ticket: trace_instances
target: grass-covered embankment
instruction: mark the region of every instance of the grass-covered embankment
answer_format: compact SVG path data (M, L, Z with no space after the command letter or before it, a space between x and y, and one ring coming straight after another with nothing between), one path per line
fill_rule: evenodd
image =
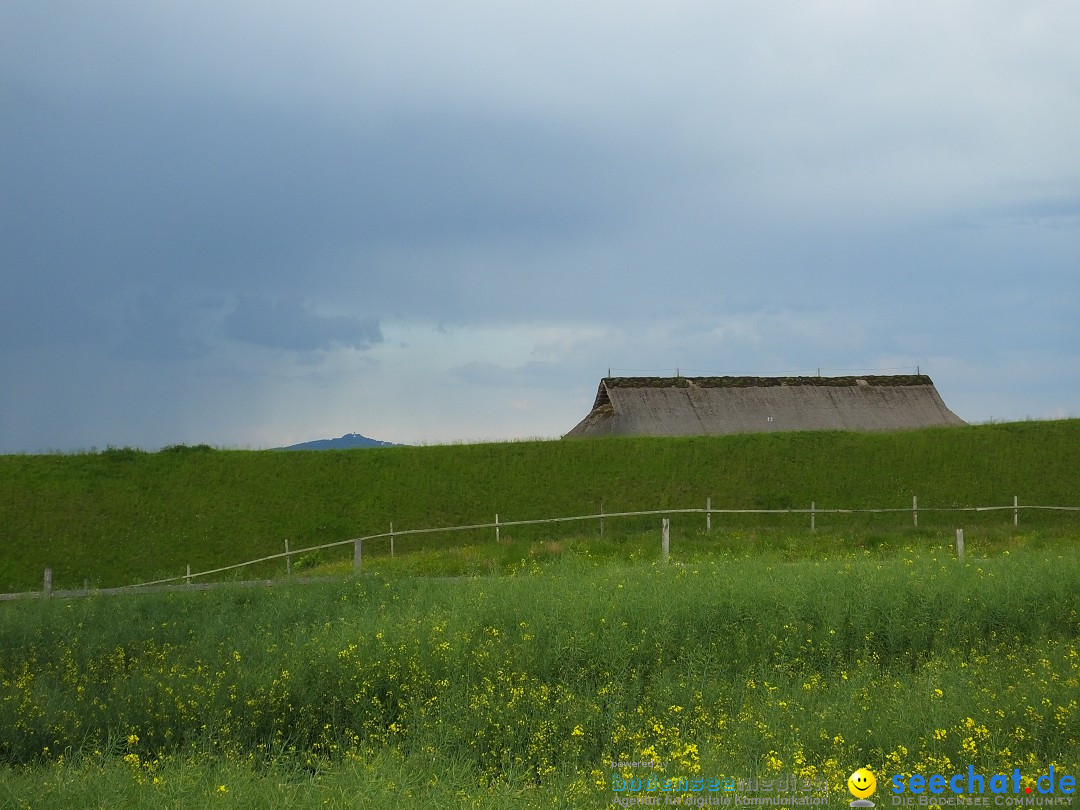
M831 561L704 557L681 564L568 557L545 566L524 565L515 576L452 581L364 578L314 586L6 604L0 612L0 789L44 807L111 801L122 806L189 806L213 800L244 807L277 795L293 806L371 806L406 799L421 807L601 806L612 802L613 761L662 759L667 776L742 777L784 772L827 781L838 796L850 770L868 764L881 776L898 772L951 773L970 764L983 773L1021 771L1027 781L1054 763L1059 774L1080 768L1080 591L1080 555L1073 545L955 561L945 549L885 557L866 552Z
M964 427L880 434L821 432L670 439L614 439L309 452L236 451L184 448L148 453L120 448L87 455L0 456L0 591L40 589L45 566L53 568L55 587L110 586L183 573L188 563L197 571L282 551L286 537L294 549L388 530L485 522L572 515L637 509L703 507L708 496L716 508L807 508L812 500L820 507L907 507L919 496L921 526L954 527L958 518L924 510L934 506L1008 504L1015 493L1023 503L1075 504L1080 487L1080 419ZM805 529L805 519L723 517L713 525L763 525ZM1023 512L1026 527L1075 525L1075 516ZM402 542L401 549L468 542L463 534ZM964 524L1007 525L1012 513L966 514ZM514 529L515 538L551 539L562 527ZM608 531L640 531L656 522L610 521ZM906 526L907 517L894 515L873 519L878 527ZM819 527L853 525L853 516L821 517Z

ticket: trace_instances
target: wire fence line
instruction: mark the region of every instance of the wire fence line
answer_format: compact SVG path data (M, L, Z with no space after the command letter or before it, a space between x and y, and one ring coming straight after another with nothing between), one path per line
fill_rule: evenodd
M364 542L408 536L495 529L497 539L500 531L505 528L575 522L590 522L616 518L687 514L721 515L726 514L803 514L815 516L821 514L854 514L913 513L912 507L866 508L818 508L814 505L808 508L758 509L732 509L707 507L621 511L559 517L500 521L497 514L493 522L449 526L387 531L278 553L243 562L204 571L141 583L127 587L134 588L172 583L221 573L260 563L290 558L297 555L353 545L355 551L363 551L358 545ZM1012 505L975 507L914 507L914 512L980 512L1014 510L1054 510L1080 512L1080 506L1048 506L1022 505L1016 502Z
M292 557L352 545L354 549L354 569L360 572L363 542L390 539L393 554L393 539L402 537L494 529L497 541L503 528L577 522L599 522L602 536L606 519L678 515L706 515L706 531L711 531L712 515L810 515L810 531L816 530L817 515L891 514L903 513L912 514L913 524L917 528L919 512L944 513L975 513L1013 510L1013 526L1019 526L1019 512L1025 510L1038 511L1080 512L1080 506L1035 505L1020 504L1016 495L1011 505L926 507L918 505L917 495L909 507L851 508L821 508L812 502L810 507L774 508L713 508L709 497L705 507L678 508L605 512L582 515L514 520L500 520L497 513L493 522L436 527L393 530L367 535L291 550L286 539L285 551L203 571L192 572L189 564L185 574L107 589L52 591L52 569L46 567L43 592L0 594L0 600L24 597L58 595L71 596L92 593L120 593L151 589L183 582L185 587L195 585L194 580L264 563L285 559L290 573ZM249 584L270 584L273 580L259 580Z

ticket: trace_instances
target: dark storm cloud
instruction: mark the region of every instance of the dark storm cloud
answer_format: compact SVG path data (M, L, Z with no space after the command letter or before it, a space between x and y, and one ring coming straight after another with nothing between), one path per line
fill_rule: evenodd
M426 299L427 281L456 268L432 255L482 243L517 252L530 245L550 248L611 227L635 202L620 186L613 151L592 140L541 121L439 110L377 121L355 120L334 125L301 111L270 111L211 99L117 98L103 104L29 104L11 125L12 148L0 162L7 189L0 213L9 266L24 278L29 299L47 289L60 306L103 306L127 285L182 284L192 290L234 292L255 283L276 294L296 294L300 274L305 288L329 296L359 279L365 300L376 307L435 312L441 301ZM377 258L404 246L422 258L414 264L396 259L391 267ZM74 288L75 303L65 300Z
M222 303L207 299L191 301L186 293L160 289L150 292L144 292L116 307L113 323L113 340L105 349L117 358L162 363L197 360L208 356L214 347L208 330L221 318Z
M259 296L244 295L239 298L235 308L224 320L224 331L230 338L260 346L304 352L339 347L362 350L382 342L383 338L377 319L346 316L326 316L315 313L299 299L271 299Z
M544 389L536 418L545 420L572 387L590 402L597 372L609 366L756 370L914 363L932 357L962 381L965 368L1019 367L1044 353L1049 368L1076 354L1080 108L1072 77L1080 74L1080 7L1048 1L874 4L851 0L771 6L707 1L512 4L469 0L444 8L407 0L392 4L327 0L306 4L42 0L0 6L0 375L20 381L8 413L0 413L0 449L44 445L60 417L102 444L126 440L106 433L144 422L138 441L176 442L170 424L190 425L192 439L257 435L251 402L264 409L266 444L280 445L300 413L353 418L357 386L399 440L501 430L500 386ZM406 380L419 373L457 391L434 405L412 396Z
M203 276L224 271L245 276L259 259L301 255L328 245L442 244L494 237L540 241L593 228L622 208L612 180L617 171L610 147L542 121L508 115L468 114L447 110L331 123L303 110L269 110L220 99L121 97L103 103L35 103L22 108L8 125L0 168L9 185L2 204L4 236L11 241L14 259L43 270L51 262L80 260L85 267L108 278L181 269ZM146 266L130 267L132 260L145 260Z

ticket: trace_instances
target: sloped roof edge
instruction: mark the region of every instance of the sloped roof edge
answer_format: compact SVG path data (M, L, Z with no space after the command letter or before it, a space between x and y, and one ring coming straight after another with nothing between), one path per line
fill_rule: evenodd
M723 376L711 377L602 377L591 412L566 437L609 435L720 435L729 433L827 429L882 430L965 424L942 401L929 375L854 375L839 377L798 376L784 377Z
M881 386L914 386L921 385L934 386L929 375L861 375L829 377L813 376L764 377L754 376L658 377L606 377L601 379L594 408L610 403L606 388L741 388L787 386L819 386L844 387L860 385Z

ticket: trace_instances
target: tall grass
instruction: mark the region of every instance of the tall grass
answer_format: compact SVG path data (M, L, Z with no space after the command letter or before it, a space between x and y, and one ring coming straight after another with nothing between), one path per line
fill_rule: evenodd
M512 577L447 580L364 578L313 586L10 604L0 611L0 729L0 761L46 774L60 760L123 762L135 782L167 777L172 767L195 756L277 769L287 763L312 775L339 771L346 762L424 762L427 774L463 773L484 792L499 785L609 799L618 761L660 760L667 775L747 776L791 771L838 786L855 766L867 764L879 772L947 772L964 762L989 772L1020 768L1027 779L1050 764L1075 774L1080 763L1079 553L1066 548L1023 549L961 564L931 551L885 558L869 552L839 560L703 559L677 564L602 561L575 554L545 565L527 563Z
M928 507L1006 505L1016 493L1023 503L1075 504L1080 485L1080 419L874 434L819 432L669 439L611 439L314 452L232 451L176 447L155 454L120 448L84 455L0 456L0 590L37 589L45 566L53 568L55 587L111 586L184 573L187 563L196 571L282 551L287 537L293 549L389 530L488 522L497 514L504 520L596 513L651 508L703 507L708 496L716 508L823 508L910 507L913 494L920 498L920 527L955 527L957 516L926 511ZM818 517L822 527L887 533L910 522L908 515ZM715 517L715 526L805 530L806 517ZM1077 526L1077 515L1023 512L1023 527ZM514 529L516 540L560 539L580 531L580 527ZM476 538L457 535L403 542L402 549L476 542ZM964 514L964 525L1007 526L1012 513ZM655 529L654 521L608 520L607 531L629 533Z

